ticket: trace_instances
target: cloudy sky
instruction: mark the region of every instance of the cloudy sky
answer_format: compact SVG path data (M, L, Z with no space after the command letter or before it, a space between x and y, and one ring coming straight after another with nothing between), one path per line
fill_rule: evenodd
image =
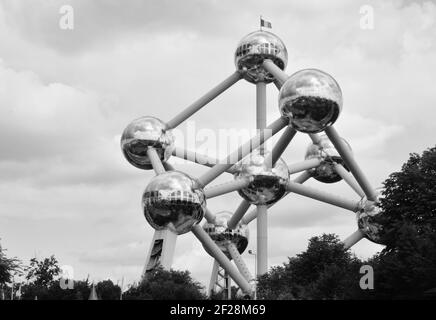
M274 32L286 43L289 54L288 74L306 68L317 68L332 74L341 86L344 98L344 107L336 127L352 146L359 163L376 187L392 172L398 170L411 152L420 152L434 144L436 45L436 3L432 1L355 1L343 0L321 1L257 0L248 2L205 0L164 1L78 0L0 0L0 238L9 254L26 260L55 254L63 265L73 265L76 278L106 279L134 281L140 277L153 232L141 213L140 197L153 172L139 170L129 165L120 152L119 141L121 133L130 120L150 114L166 121L234 71L233 54L239 40L246 34L257 29L260 13L272 22ZM344 210L291 194L270 211L269 265L279 264L306 248L308 238L324 233L335 233L344 238L356 229L355 215ZM180 127L182 131L189 125L199 129L253 129L255 125L255 87L242 80ZM190 233L179 237L173 267L190 270L195 278L206 285L213 263ZM299 133L283 156L289 164L302 160L309 138ZM236 193L209 201L209 208L214 212L235 209L241 200ZM59 9L64 5L73 5L75 22L74 30L59 29ZM356 195L342 182L327 186L310 180L309 185L356 199ZM268 86L268 123L278 118L277 89ZM371 5L374 10L374 29L366 30L360 27L362 5ZM368 257L380 250L379 246L364 240L353 248L358 257ZM206 169L197 165L178 162L177 168L195 176L201 175ZM250 248L255 249L255 224L251 224ZM254 259L247 254L243 254L250 268L254 272ZM230 175L223 175L216 183L232 179ZM191 141L194 147L200 147L201 141Z

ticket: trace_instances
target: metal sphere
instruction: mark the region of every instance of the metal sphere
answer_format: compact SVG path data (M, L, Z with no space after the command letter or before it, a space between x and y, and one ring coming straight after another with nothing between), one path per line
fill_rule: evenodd
M305 160L316 159L321 159L321 164L317 167L309 170L309 171L315 179L321 182L326 183L333 183L341 181L343 179L336 172L334 168L334 164L341 164L345 169L349 171L343 160L329 139L326 135L321 135L319 138L319 143L317 144L312 143L308 146L305 157ZM345 139L342 139L345 143L351 153L351 147Z
M342 95L340 87L333 77L324 72L314 69L306 69L298 72L289 77L282 87L279 94L279 107L282 115L288 117L292 126L298 131L306 133L317 133L322 131L327 127L335 123L342 109Z
M230 255L227 248L226 243L229 241L235 245L239 253L243 253L248 245L248 241L249 233L247 225L239 223L238 224L235 229L229 229L227 225L229 220L232 216L232 213L224 211L216 214L216 218L214 223L210 223L206 222L203 226L203 228L209 235L223 252L225 254L230 258Z
M138 168L148 170L153 169L149 158L147 154L147 150L150 146L155 148L162 162L167 161L171 155L174 148L174 138L171 131L166 130L166 126L165 123L158 119L153 117L142 117L130 123L124 131L121 138L121 148L126 159L133 165Z
M259 205L271 204L276 202L286 193L286 185L289 181L289 172L288 167L285 162L281 159L277 161L273 168L264 161L268 156L269 153L264 153L262 150L258 149L247 157L238 165L235 179L244 178L248 179L252 182L247 187L239 190L239 195L252 204Z
M380 206L380 201L383 197L383 187L376 190L378 194L376 201L369 201L365 195L360 202L360 209L357 213L357 219L358 227L363 233L366 238L371 241L380 244L384 244L381 234L383 227L380 221L380 218L383 212Z
M146 218L149 223L154 229L161 230L167 228L179 235L189 232L193 226L199 223L203 218L206 208L206 199L203 191L195 179L184 173L177 171L168 171L153 178L144 191L142 198L143 211Z
M274 77L263 68L262 64L265 59L271 59L280 69L284 70L287 64L288 58L287 50L282 40L272 33L265 31L256 31L249 34L242 39L238 45L235 54L235 64L238 70L244 71L244 78L251 83L257 83L261 81L269 83L274 81Z

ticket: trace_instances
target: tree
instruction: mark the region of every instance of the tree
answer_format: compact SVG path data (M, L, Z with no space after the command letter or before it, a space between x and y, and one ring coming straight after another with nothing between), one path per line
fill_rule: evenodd
M366 298L412 299L425 297L423 292L436 288L436 146L425 151L421 155L411 154L409 159L402 167L401 171L392 173L384 184L385 188L384 197L381 201L381 206L383 213L380 217L380 221L383 226L382 238L387 244L386 248L378 255L369 260L368 264L372 265L374 269L375 290L364 294Z
M411 154L409 159L402 167L401 171L392 173L384 183L385 188L384 193L384 199L380 200L383 211L384 238L387 243L387 250L404 245L404 237L398 235L398 231L403 233L410 232L413 228L413 236L405 237L410 239L423 238L436 234L436 146L423 152L421 156L415 153Z
M120 299L121 289L118 285L115 285L110 279L99 282L96 286L96 290L101 300L118 300Z
M359 290L359 269L361 265L361 261L344 248L339 239L336 235L329 234L325 234L320 237L314 237L309 240L309 244L307 250L289 259L288 263L274 268L268 273L262 276L258 279L258 296L263 299L341 299L352 298L357 290Z
M30 281L34 284L38 286L48 287L59 275L61 271L60 266L59 268L58 262L54 255L50 256L50 257L40 261L33 257L30 261L30 265L27 271L26 279Z
M2 249L1 243L0 245L0 290L6 283L10 283L12 282L12 278L15 273L21 273L22 269L22 264L20 260L16 258L8 258L5 253L6 249Z
M189 271L177 271L173 270L169 271L164 270L162 267L158 267L153 271L148 274L146 278L137 285L133 286L126 291L123 296L125 300L194 300L205 299L205 295L202 293L203 287L191 278Z

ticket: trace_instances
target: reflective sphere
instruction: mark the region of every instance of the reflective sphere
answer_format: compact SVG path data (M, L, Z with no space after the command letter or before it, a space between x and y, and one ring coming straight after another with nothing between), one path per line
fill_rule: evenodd
M178 235L189 232L193 226L201 221L204 215L206 208L206 199L203 191L198 185L197 181L186 174L178 171L168 171L153 178L146 188L143 194L142 201L144 215L151 226L157 230L168 228Z
M384 244L381 235L381 231L383 230L383 226L381 223L380 218L382 214L382 210L380 206L380 201L383 197L383 188L376 189L378 194L377 201L374 202L367 199L365 195L360 202L360 209L357 213L357 220L359 229L363 232L366 238L371 241L380 244Z
M235 229L230 229L226 226L228 222L232 216L232 213L228 212L221 212L216 214L215 223L212 224L207 222L203 225L203 228L209 235L223 252L230 258L230 255L225 244L229 241L235 245L239 253L243 253L247 247L248 243L248 239L249 233L247 225L239 223Z
M315 133L323 131L326 127L331 126L337 119L342 109L342 95L341 90L337 82L328 74L316 69L307 69L298 72L289 77L282 87L279 94L279 106L281 114L289 118L291 124L296 130L307 133Z
M271 204L279 200L286 193L286 185L289 181L289 172L288 167L285 162L281 159L278 160L273 168L272 168L265 163L265 159L269 153L263 153L260 148L241 161L236 170L235 178L247 178L251 181L248 187L239 190L239 195L252 204L258 205Z
M309 171L315 179L321 182L326 183L334 183L342 180L342 178L338 175L334 169L334 163L341 164L345 169L349 170L335 148L329 139L326 135L319 136L320 140L319 144L312 143L308 146L305 157L305 160L316 159L321 159L321 164L316 168L310 169ZM345 139L342 139L347 147L351 152L351 148Z
M282 40L272 33L265 31L256 31L249 34L242 39L238 45L235 54L235 64L238 70L246 70L244 77L248 82L255 83L262 81L264 81L268 83L274 81L274 77L263 68L262 64L265 59L271 59L280 69L284 70L287 64L288 57L287 50Z
M158 119L153 117L143 117L135 120L127 126L122 135L121 142L121 148L126 159L133 165L138 168L147 170L152 169L152 166L149 158L147 152L148 147L154 147L163 162L167 161L171 155L174 148L174 138L171 131L166 130L165 123Z

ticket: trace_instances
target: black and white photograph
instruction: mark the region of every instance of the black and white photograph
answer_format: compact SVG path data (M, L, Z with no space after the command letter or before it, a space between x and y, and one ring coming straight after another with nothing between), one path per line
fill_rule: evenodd
M44 300L110 300L107 304L148 306L163 318L176 319L235 317L264 318L282 308L303 301L358 301L360 307L373 300L436 300L436 0L255 0L249 1L209 0L0 0L0 305L19 309L21 304L42 305Z

